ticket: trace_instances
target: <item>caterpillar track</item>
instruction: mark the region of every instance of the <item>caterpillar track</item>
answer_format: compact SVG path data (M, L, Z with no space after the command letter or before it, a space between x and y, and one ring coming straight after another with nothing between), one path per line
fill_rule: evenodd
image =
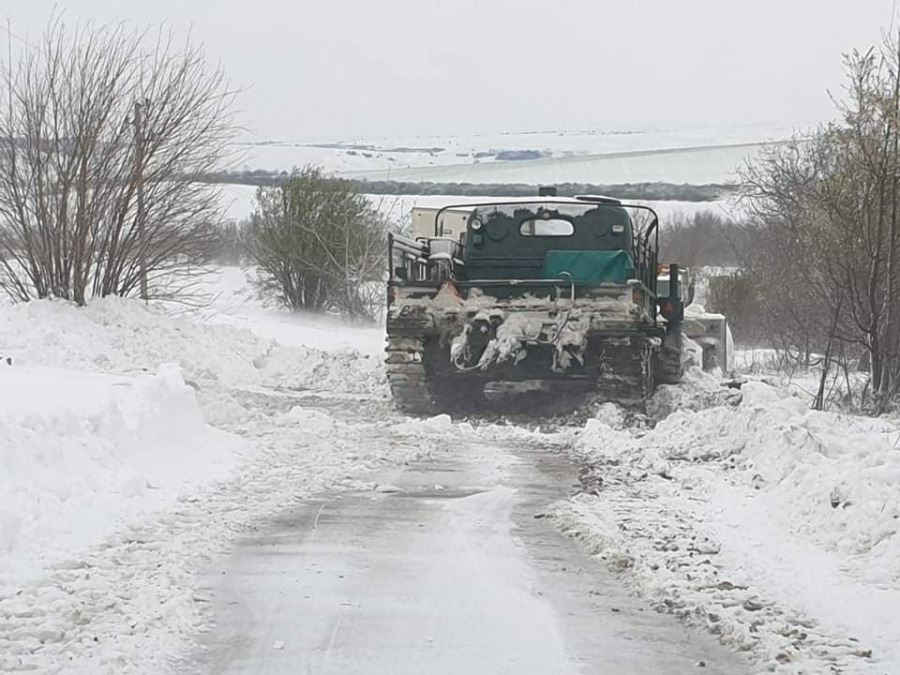
M595 346L599 353L599 374L593 387L595 393L599 398L627 406L641 405L653 391L655 382L655 365L658 349L653 339L640 336L626 338L598 340Z
M393 400L398 409L409 414L421 415L448 412L465 412L478 409L483 402L485 380L477 375L455 374L443 374L435 372L433 361L439 349L426 338L389 337L386 349L386 369Z
M642 406L658 384L679 380L681 375L681 361L680 346L671 339L666 340L640 335L600 338L590 341L590 368L576 377L540 379L545 391L569 394L575 388L584 393L625 406ZM393 400L398 409L406 414L425 415L452 412L476 412L484 410L486 403L484 388L488 381L504 381L502 377L492 377L480 374L448 371L449 351L427 337L395 336L388 337L386 349L386 370Z
M396 407L403 412L411 414L427 414L433 412L435 408L423 359L423 342L422 338L396 337L389 337L386 349L386 370L393 400Z

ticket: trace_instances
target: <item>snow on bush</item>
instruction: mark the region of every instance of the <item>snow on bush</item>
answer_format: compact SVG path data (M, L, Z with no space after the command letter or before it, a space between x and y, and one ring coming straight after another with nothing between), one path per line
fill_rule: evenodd
M86 546L97 543L118 523L172 505L179 495L229 475L241 453L242 444L236 437L205 425L192 388L185 384L176 365L163 365L156 375L127 378L15 367L0 373L0 495L0 586L27 581L48 566Z
M581 477L595 495L584 494L555 510L560 523L616 568L625 571L632 585L660 608L710 629L729 645L751 652L762 667L791 672L821 672L827 662L843 672L883 672L900 666L900 654L895 643L900 630L896 609L900 604L900 430L894 422L811 412L803 401L780 389L752 382L743 386L741 402L726 399L718 405L686 406L650 428L624 428L614 410L602 409L600 418L588 422L571 447L585 467Z

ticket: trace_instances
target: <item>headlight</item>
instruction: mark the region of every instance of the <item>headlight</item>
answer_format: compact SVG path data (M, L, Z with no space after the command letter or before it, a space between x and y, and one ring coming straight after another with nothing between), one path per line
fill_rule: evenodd
M478 217L471 219L470 226L473 231L478 231L482 229L483 223Z
M617 234L621 234L625 231L625 226L621 224L615 224L611 226L612 233Z

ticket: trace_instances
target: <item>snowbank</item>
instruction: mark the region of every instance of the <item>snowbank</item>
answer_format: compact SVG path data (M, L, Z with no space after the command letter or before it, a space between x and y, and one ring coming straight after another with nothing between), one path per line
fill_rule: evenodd
M275 386L296 389L315 389L359 393L382 393L386 387L380 356L347 349L328 352L303 346L282 345L273 340L262 338L248 330L238 330L229 326L203 324L189 316L173 317L160 308L146 305L138 301L109 298L95 301L84 308L61 302L35 302L0 308L0 355L13 358L14 364L61 367L120 374L153 373L161 363L177 363L183 372L185 379L200 386Z
M307 347L282 345L246 330L202 323L189 316L178 318L139 301L108 298L81 309L70 303L46 301L0 307L0 492L4 497L0 512L0 579L16 580L40 570L48 561L94 542L118 523L171 503L180 492L223 477L236 467L234 439L205 426L208 421L238 432L235 424L260 414L250 392L257 390L323 390L365 395L382 394L386 386L380 357L349 349L328 352Z
M810 412L803 401L784 391L757 382L743 386L742 400L697 410L682 409L650 429L623 428L616 409L605 408L601 419L589 421L571 447L586 466L582 478L596 496L586 494L556 509L559 521L617 568L626 571L631 583L659 607L713 630L727 644L753 653L761 667L792 672L821 672L831 663L842 672L883 672L900 669L900 618L895 610L900 604L900 429L892 422Z
M197 589L197 572L246 529L318 490L362 486L361 476L372 466L430 452L377 435L364 441L357 426L351 428L324 413L300 407L313 391L364 416L368 407L381 405L386 386L380 356L347 347L334 330L328 351L307 346L302 325L285 345L259 332L215 324L219 309L173 316L171 307L150 306L134 300L104 299L80 309L69 303L46 301L0 307L0 627L0 671L27 670L44 673L82 673L165 672L189 647L208 619Z
M131 378L101 376L85 373L12 367L0 372L0 518L0 587L23 583L78 550L97 543L119 523L172 505L179 496L230 474L240 456L243 444L235 437L206 425L192 389L183 382L176 366L162 366L157 375Z
M234 438L205 426L208 421L235 430L234 424L260 414L246 399L255 388L379 394L385 389L380 357L348 349L327 352L302 346L286 346L233 327L206 325L188 316L177 318L138 301L109 298L81 309L69 303L46 301L0 307L0 488L0 581L22 581L65 554L97 542L120 523L168 506L179 494L224 477L235 469L238 453Z
M735 370L743 376L780 386L798 395L805 401L810 403L815 399L821 383L821 372L823 356L818 354L810 355L811 365L806 366L799 363L797 358L790 356L783 351L769 348L746 348L735 351ZM851 369L847 372L838 367L833 367L826 378L824 390L826 408L836 410L853 408L853 403L862 400L863 394L868 389L869 373L864 370Z
M240 471L231 480L200 486L178 499L174 507L139 521L122 524L97 547L72 551L72 558L55 565L39 582L14 589L0 585L0 624L9 630L0 630L0 672L19 670L58 675L118 675L122 673L186 672L177 665L190 654L199 633L208 626L210 599L198 575L208 567L213 556L226 551L233 540L314 494L341 489L376 489L377 485L360 479L370 467L407 461L431 451L393 436L382 427L348 424L319 411L294 406L245 423L244 431L256 447L243 458Z
M647 412L653 419L662 420L677 411L698 411L717 406L728 405L737 405L742 400L742 392L738 389L723 387L719 378L696 367L690 367L685 370L681 385L660 385L648 402Z

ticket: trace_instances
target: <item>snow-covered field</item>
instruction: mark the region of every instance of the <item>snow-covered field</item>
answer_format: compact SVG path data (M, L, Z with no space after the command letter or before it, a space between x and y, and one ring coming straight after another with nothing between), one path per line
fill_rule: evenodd
M763 148L763 144L754 143L735 145L720 145L628 152L556 156L528 160L510 161L473 162L344 172L345 177L358 179L445 183L460 182L475 183L554 184L571 182L576 183L610 184L656 182L696 185L733 182L737 179L737 171L745 163L754 159Z
M332 147L276 141L241 146L242 169L290 170L312 164L328 172L352 179L447 182L552 184L568 182L601 184L664 182L680 184L726 183L734 180L738 169L756 156L765 144L780 142L795 131L781 126L749 126L745 127L617 130L576 132L560 131L485 136L382 139L353 139ZM459 203L474 199L448 196L371 196L370 200L397 222L415 205ZM228 218L242 221L252 214L255 186L221 185L221 191ZM689 213L709 208L731 216L736 205L725 200L718 202L645 202L659 209L663 220L674 211ZM501 150L535 150L544 154L540 159L508 161L492 158Z
M360 139L349 139L333 144L314 144L283 141L250 141L251 145L240 146L242 167L248 169L287 170L313 164L343 175L376 179L489 182L595 182L664 181L676 183L719 182L726 180L745 158L752 156L760 143L783 140L792 133L792 129L778 125L749 125L744 126L681 128L652 128L544 131L487 135ZM544 159L525 161L494 160L495 154L504 151L533 150L544 154Z
M252 269L243 269L236 267L225 267L203 279L196 289L209 299L210 305L196 313L203 322L212 325L225 325L248 330L260 337L276 341L282 345L332 352L339 351L349 354L359 353L369 357L370 366L380 367L380 360L384 350L384 335L381 327L349 325L335 317L297 314L260 300L253 286L254 273Z
M487 424L479 420L410 420L390 411L381 364L381 328L349 328L332 321L307 319L265 307L252 295L243 271L230 267L207 281L215 300L203 310L181 310L107 298L82 309L53 301L0 308L0 669L48 673L165 673L178 666L209 622L208 599L198 590L197 574L243 532L309 495L346 489L381 490L367 475L372 468L448 452L456 436L499 443L566 447L581 467L582 494L547 508L559 524L617 570L636 593L654 607L712 631L727 645L749 652L760 671L886 673L900 671L900 617L900 425L893 420L809 412L808 402L774 380L753 379L740 391L721 388L715 379L701 374L656 396L655 423L636 423L621 410L606 405L589 422L544 433L537 426Z
M412 207L433 207L497 199L493 197L484 198L469 196L433 195L369 195L368 199L394 223L401 224L407 222ZM726 199L704 202L670 201L645 201L635 200L628 203L646 205L657 211L664 226L667 219L676 214L690 215L702 211L710 211L727 218L733 218L739 215L738 206L734 199ZM256 188L251 186L237 185L217 185L227 218L240 221L248 219L254 210Z

